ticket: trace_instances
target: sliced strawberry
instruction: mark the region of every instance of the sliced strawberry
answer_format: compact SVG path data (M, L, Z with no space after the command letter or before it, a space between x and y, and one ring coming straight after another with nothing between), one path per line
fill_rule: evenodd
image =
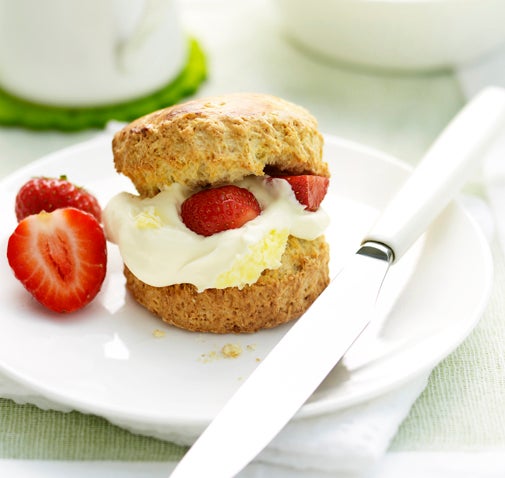
M329 185L329 178L315 175L296 175L292 176L281 176L279 177L289 182L297 200L309 211L316 211L320 205L327 193Z
M41 304L56 312L72 312L85 306L98 294L105 276L107 255L105 234L98 221L90 214L74 208L62 208L49 213L44 212L28 216L19 223L8 241L7 257L16 277L24 286Z
M81 187L79 187L67 180L64 175L59 178L51 178L39 177L33 178L24 184L20 189L16 197L15 206L16 216L19 221L32 214L37 214L42 211L50 212L56 209L66 207L74 207L90 213L100 222L101 220L101 208L96 197Z
M241 227L242 225L258 216L261 212L261 208L255 197L249 190L232 185L224 186L200 191L194 194L184 201L181 207L181 217L185 225L190 229L196 233L205 236L209 236L222 231Z

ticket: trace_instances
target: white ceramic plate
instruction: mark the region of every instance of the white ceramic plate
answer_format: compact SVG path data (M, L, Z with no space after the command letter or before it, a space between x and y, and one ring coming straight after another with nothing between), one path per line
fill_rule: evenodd
M200 433L220 408L286 331L289 325L254 334L221 336L186 332L165 325L131 300L124 288L121 260L114 245L109 246L109 271L102 290L96 300L85 309L69 316L55 316L38 305L14 278L5 257L7 238L15 226L14 197L20 185L33 175L65 175L95 193L103 205L116 192L132 188L128 180L116 174L113 168L109 134L36 161L0 183L0 196L3 212L1 218L0 301L2 305L0 325L0 368L4 373L58 404L106 417L111 421L137 431L188 440ZM300 411L297 417L318 414L355 404L397 387L431 368L455 348L469 333L480 317L489 294L492 272L489 250L478 229L457 204L451 204L413 248L392 270L381 297L380 308L388 312L385 320L372 324ZM332 183L325 205L333 220L327 235L332 251L331 268L333 273L354 250L378 213L409 173L409 169L393 159L355 144L327 137L325 155L332 168ZM228 343L240 345L243 353L237 358L223 358L221 348ZM152 335L155 329L165 331L163 338Z

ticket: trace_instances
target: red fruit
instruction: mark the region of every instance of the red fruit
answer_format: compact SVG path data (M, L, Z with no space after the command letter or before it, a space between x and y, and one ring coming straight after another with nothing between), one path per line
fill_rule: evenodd
M205 236L209 236L222 231L241 227L242 225L258 216L261 212L261 208L255 197L249 190L232 185L228 185L221 187L199 191L188 198L184 201L181 207L181 216L185 225L195 233Z
M90 193L81 187L79 187L68 181L64 175L59 178L49 178L41 177L33 178L23 185L16 196L15 209L17 220L19 221L32 214L37 214L42 211L51 212L57 209L67 207L73 207L91 213L100 223L101 219L101 208L96 198Z
M72 312L85 306L97 295L105 278L107 257L105 236L102 228L93 215L74 208L61 208L49 213L45 212L28 216L19 223L8 241L7 257L16 277L24 286L41 304L56 312Z
M316 211L326 195L329 184L329 178L315 175L296 175L294 176L281 176L281 178L289 182L297 200L309 211Z

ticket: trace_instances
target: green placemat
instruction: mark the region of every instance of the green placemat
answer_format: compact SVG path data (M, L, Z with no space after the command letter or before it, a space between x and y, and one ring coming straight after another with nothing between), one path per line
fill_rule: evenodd
M189 38L188 60L184 68L177 77L161 89L147 96L126 102L104 106L89 108L78 107L72 108L55 107L32 103L13 96L0 89L0 125L7 126L16 126L39 130L48 129L55 129L65 131L75 131L90 128L103 128L109 120L113 120L129 122L138 117L158 109L174 104L195 92L206 77L207 70L204 52L195 38Z
M66 413L54 411L45 411L31 405L17 405L8 399L0 399L0 459L92 460L151 461L173 461L181 459L186 449L173 443L131 433L112 424L100 417L73 412Z

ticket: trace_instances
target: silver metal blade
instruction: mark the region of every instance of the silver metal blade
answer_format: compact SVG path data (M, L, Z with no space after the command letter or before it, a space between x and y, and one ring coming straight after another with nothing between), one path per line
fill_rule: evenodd
M181 461L172 474L171 478L193 478L199 476L210 478L232 478L253 459L277 434L310 396L369 323L379 290L392 259L390 248L375 244L364 245L301 318L293 326L226 404Z

